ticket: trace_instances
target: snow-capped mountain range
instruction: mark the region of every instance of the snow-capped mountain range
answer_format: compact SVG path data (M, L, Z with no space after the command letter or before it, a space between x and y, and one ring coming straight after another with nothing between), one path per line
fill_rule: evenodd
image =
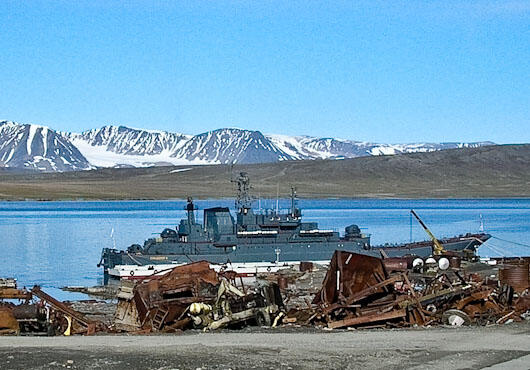
M90 164L77 148L66 138L57 132L46 127L31 124L19 124L8 121L0 121L0 167L5 167L36 170L46 172L55 172L64 171L83 170L91 168Z
M195 135L129 128L122 126L108 126L79 133L58 132L46 127L30 124L21 124L9 121L0 121L0 167L37 170L46 172L84 170L100 167L121 167L126 166L141 167L157 165L181 165L235 163L259 163L289 160L316 159L337 159L376 155L387 155L416 152L422 152L465 147L475 147L495 144L491 142L451 143L380 144L331 138L321 138L302 136L269 135L256 131L233 128L226 128Z

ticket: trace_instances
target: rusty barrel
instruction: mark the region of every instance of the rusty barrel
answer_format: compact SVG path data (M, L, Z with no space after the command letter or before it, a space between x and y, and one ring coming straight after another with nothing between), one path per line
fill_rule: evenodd
M302 261L300 264L299 268L301 272L311 272L313 269L313 264L312 262L308 262Z
M391 272L394 271L406 271L408 266L408 261L406 257L394 257L392 258L387 258L383 259L383 263L387 271Z
M25 304L21 305L15 306L11 308L12 310L13 315L16 319L21 320L26 319L26 320L42 318L40 317L44 315L40 313L39 308L36 304ZM45 320L45 315L44 318Z
M506 265L501 269L499 271L499 278L502 283L512 286L516 291L520 291L524 290L530 286L529 281L529 265L525 264L518 265Z
M278 285L281 290L283 290L287 289L288 285L288 283L287 278L283 277L284 276L279 276L277 282L278 280Z
M461 266L461 258L456 256L452 256L454 257L450 257L449 261L450 263L450 267L453 268L460 268Z

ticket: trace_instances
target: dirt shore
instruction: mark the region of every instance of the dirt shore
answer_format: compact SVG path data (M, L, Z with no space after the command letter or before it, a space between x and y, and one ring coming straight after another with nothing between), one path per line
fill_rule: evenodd
M54 368L91 369L97 368L118 369L317 369L325 368L342 369L467 369L471 368L516 369L530 369L530 321L524 323L489 327L408 329L402 330L325 331L314 329L267 329L205 333L193 332L180 335L136 336L52 337L0 337L0 369L43 369Z

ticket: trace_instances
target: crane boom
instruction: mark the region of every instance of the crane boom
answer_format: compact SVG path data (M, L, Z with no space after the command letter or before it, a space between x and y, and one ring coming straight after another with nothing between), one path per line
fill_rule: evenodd
M446 251L438 240L432 233L429 229L416 213L414 210L410 210L411 214L416 218L425 231L429 236L433 242L434 246L433 248L433 252L435 255L439 255Z

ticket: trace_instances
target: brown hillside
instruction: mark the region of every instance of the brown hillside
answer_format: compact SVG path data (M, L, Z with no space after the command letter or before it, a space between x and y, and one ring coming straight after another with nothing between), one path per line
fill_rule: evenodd
M301 197L449 198L462 197L530 197L530 144L494 146L390 156L367 157L339 160L293 161L266 164L234 166L233 172L245 171L249 173L255 192L263 196L275 196L279 183L281 195L286 196L290 185L295 185ZM131 169L104 169L92 171L40 174L24 174L0 173L0 199L158 199L181 198L191 195L197 198L233 197L235 188L230 184L230 166L224 165L209 166L186 166Z

